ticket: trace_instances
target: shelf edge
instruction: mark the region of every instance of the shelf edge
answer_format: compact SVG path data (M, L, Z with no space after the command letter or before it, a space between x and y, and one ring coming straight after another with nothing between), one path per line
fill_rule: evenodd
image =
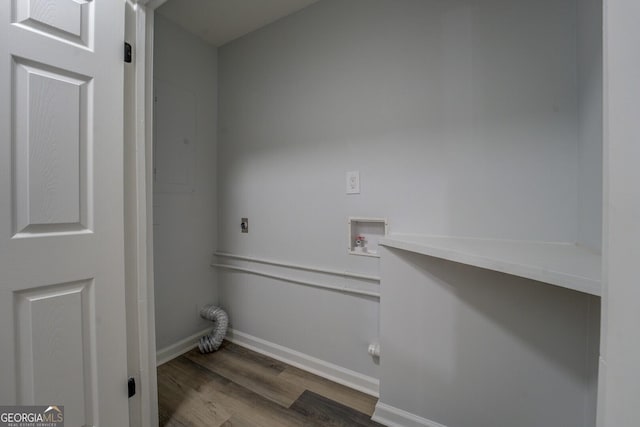
M448 248L439 248L428 244L404 241L400 239L386 237L378 243L383 246L460 263L529 279L601 297L601 283L591 278L568 273L548 270L540 266L520 264Z

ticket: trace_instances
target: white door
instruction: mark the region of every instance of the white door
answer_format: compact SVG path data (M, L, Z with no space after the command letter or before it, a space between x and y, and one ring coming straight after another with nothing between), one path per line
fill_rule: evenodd
M66 426L128 426L126 383L126 352L123 256L123 56L124 0L0 0L0 404L64 405Z

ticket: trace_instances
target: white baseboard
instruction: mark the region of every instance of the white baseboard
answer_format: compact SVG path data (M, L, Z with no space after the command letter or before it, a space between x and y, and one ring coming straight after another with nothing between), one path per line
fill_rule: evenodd
M429 420L395 407L378 402L376 405L375 411L372 417L372 420L387 426L390 427L446 427L443 425Z
M200 338L201 337L210 333L212 328L210 327L205 329L164 348L161 349L156 352L157 367L189 351L197 346Z
M240 331L230 329L227 333L226 339L236 344L259 353L317 375L348 387L376 397L379 397L379 380L308 355L291 349L253 336Z

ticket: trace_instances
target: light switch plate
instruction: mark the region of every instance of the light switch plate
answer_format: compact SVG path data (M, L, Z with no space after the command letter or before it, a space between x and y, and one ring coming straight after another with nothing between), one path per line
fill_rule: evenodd
M360 178L359 171L348 171L346 174L346 194L360 194Z

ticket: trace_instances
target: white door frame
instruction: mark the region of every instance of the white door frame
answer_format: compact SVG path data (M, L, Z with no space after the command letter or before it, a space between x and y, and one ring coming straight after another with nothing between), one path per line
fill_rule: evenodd
M125 226L130 232L125 237L125 246L134 248L132 257L125 261L134 264L135 278L127 281L126 286L135 288L132 293L137 296L137 300L132 304L128 301L135 326L127 329L131 339L139 345L129 349L131 358L135 358L139 369L137 391L139 398L131 403L135 406L129 410L137 414L130 419L131 427L154 427L159 425L158 412L156 361L155 318L153 259L153 161L152 133L153 127L153 54L154 10L167 0L126 0L132 7L135 14L135 38L129 41L133 46L133 64L135 68L133 106L129 105L128 111L131 111L133 116L124 119L135 121L133 134L125 136L125 144L135 144L135 150L125 150L126 155L133 155L136 159L129 159L135 166L135 171L126 178L125 187L134 188L137 201L133 206L125 201Z
M158 426L155 334L152 209L153 185L152 176L153 58L154 10L168 0L126 0L136 5L137 22L134 59L136 66L135 102L136 120L135 142L136 146L136 171L135 182L126 182L126 185L136 185L138 190L137 219L133 226L136 231L135 236L126 236L138 240L137 262L138 325L140 349L140 381L142 426ZM639 206L633 198L614 200L613 196L634 190L633 195L640 198L637 182L612 181L605 176L605 204L604 208L605 228L603 238L605 242L604 270L605 274L602 302L602 362L598 388L599 400L598 411L599 427L613 427L609 422L619 417L628 419L640 416L638 406L622 402L616 406L606 397L619 394L614 390L617 386L622 391L640 383L640 367L629 358L621 361L627 363L623 368L628 381L611 383L611 367L605 370L607 346L611 344L607 339L607 330L612 328L608 321L612 310L623 310L625 314L633 315L634 305L610 307L608 293L614 292L635 297L626 301L637 301L640 296L640 292L631 279L640 279L635 266L636 260L625 260L611 263L608 256L613 244L620 244L629 249L640 251L640 244L635 237L640 234L640 227L637 223L626 240L613 242L609 241L609 233L612 223L620 214L620 206L611 206L613 201L624 204L636 214ZM614 146L628 147L634 153L631 143L638 142L626 140L614 141L612 136L630 137L634 132L626 128L634 121L616 121L607 116L611 106L609 89L632 83L621 80L635 78L640 67L640 58L635 63L635 73L627 74L618 67L615 73L604 71L604 109L606 119L604 154L603 158L605 175L611 171L609 150ZM607 67L624 65L614 49L613 43L626 44L621 34L613 38L609 37L611 30L630 33L640 40L640 31L635 22L625 22L621 28L611 21L623 20L624 14L619 7L633 10L635 0L603 0L604 18L605 63ZM616 168L623 167L630 173L635 170L638 158L625 162L622 156L613 157L617 162ZM635 324L615 324L631 336L637 334ZM635 107L635 120L640 119L640 104L637 97L628 107ZM631 51L638 46L627 42L627 46L619 46L620 51ZM626 271L636 272L632 277L618 276ZM618 14L607 15L612 5ZM638 88L640 79L636 79L633 88ZM614 319L625 318L619 313Z

